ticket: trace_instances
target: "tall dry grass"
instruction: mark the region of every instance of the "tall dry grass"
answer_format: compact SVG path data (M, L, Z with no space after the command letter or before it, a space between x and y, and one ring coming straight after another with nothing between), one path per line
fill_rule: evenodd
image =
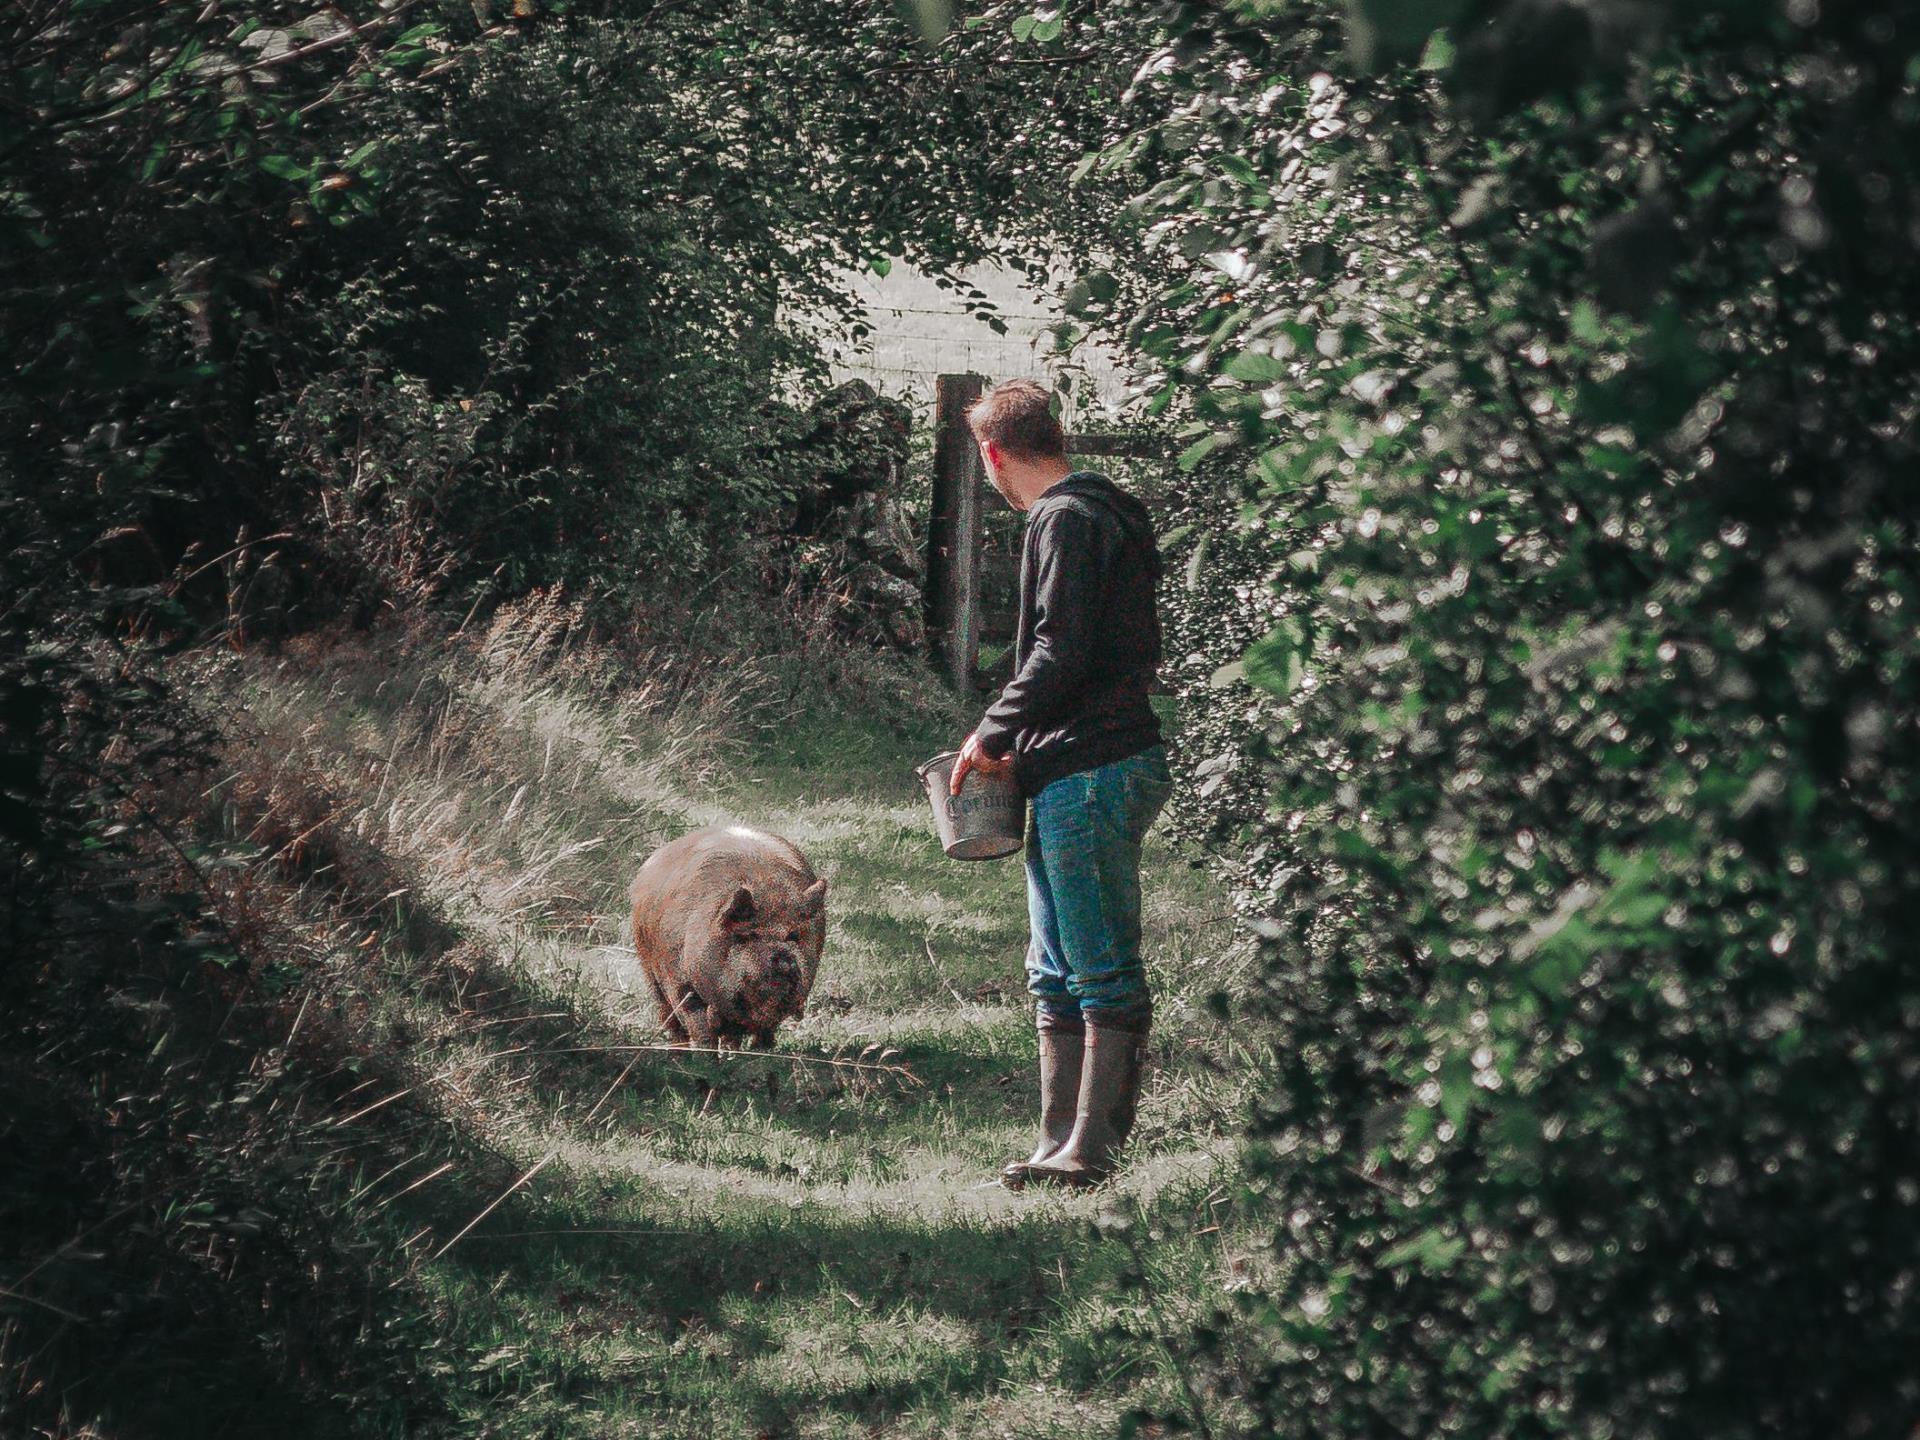
M335 837L334 883L345 883L369 854L403 869L409 899L447 916L467 938L564 999L595 969L590 957L623 944L625 884L647 853L687 828L734 818L725 808L729 782L798 744L870 744L872 733L953 713L952 699L909 664L847 644L820 605L715 597L729 618L698 617L642 634L610 634L581 601L557 590L532 594L452 631L425 621L395 621L371 633L331 630L296 639L276 654L208 657L200 690L224 697L230 771L206 799L231 810L226 828L261 845L240 810L278 816L279 842L311 846L322 832ZM706 644L705 626L740 639L735 647Z
M739 749L775 687L752 662L695 675L654 649L623 655L590 636L580 606L548 593L502 608L482 627L452 640L423 626L396 626L368 637L331 633L298 640L272 660L244 658L233 666L244 711L232 717L255 787L308 787L317 773L345 807L336 821L360 842L401 860L442 906L508 944L536 933L595 932L606 904L607 873L644 853L684 820L678 797L711 779Z

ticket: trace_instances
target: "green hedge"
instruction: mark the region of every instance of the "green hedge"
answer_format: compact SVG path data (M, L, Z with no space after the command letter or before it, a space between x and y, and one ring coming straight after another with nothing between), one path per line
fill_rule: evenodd
M1273 1039L1280 1061L1252 1123L1248 1202L1271 1230L1279 1267L1196 1336L1227 1414L1284 1436L1906 1436L1920 1407L1915 1286L1920 1279L1920 981L1914 972L1916 813L1915 270L1908 257L1920 220L1920 28L1897 4L1718 5L1354 2L1165 8L1169 46L1138 82L1144 118L1092 161L1133 177L1139 242L1176 275L1083 297L1090 321L1122 326L1166 369L1158 404L1189 419L1189 483L1170 600L1186 719L1184 828L1223 854L1269 957L1261 986L1229 1021Z

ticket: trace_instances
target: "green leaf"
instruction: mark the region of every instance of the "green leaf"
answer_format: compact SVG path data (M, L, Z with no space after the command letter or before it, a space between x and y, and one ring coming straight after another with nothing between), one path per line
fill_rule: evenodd
M1211 551L1211 535L1203 533L1188 559L1185 575L1185 588L1190 593L1198 593L1204 576Z
M1303 656L1304 630L1299 620L1290 617L1248 649L1243 658L1246 678L1253 684L1278 696L1285 697L1297 689L1304 674Z
M1616 447L1595 445L1588 447L1583 453L1584 460L1595 469L1612 476L1623 476L1633 474L1640 466L1639 458L1629 451Z
M1222 154L1217 161L1220 169L1230 178L1252 188L1262 183L1259 173L1251 163L1242 157L1230 154Z
M1603 938L1585 918L1576 915L1569 918L1539 946L1534 962L1527 971L1528 982L1543 996L1553 998L1565 995L1579 976L1589 959L1604 943Z
M1224 365L1224 372L1228 377L1248 384L1267 385L1285 379L1289 372L1288 365L1276 357L1261 352L1247 351L1235 356Z
M1196 467L1201 461L1224 441L1225 437L1217 431L1203 436L1180 455L1177 464L1182 471L1189 471Z
M1127 162L1133 154L1147 139L1147 132L1134 132L1125 136L1101 152L1100 168L1103 173L1117 168Z
M1461 1237L1447 1235L1439 1229L1432 1229L1386 1251L1377 1262L1381 1268L1394 1269L1418 1261L1427 1274L1440 1274L1450 1270L1466 1249L1466 1241Z
M1419 68L1424 71L1443 72L1451 68L1456 57L1456 48L1448 32L1444 30L1436 30L1428 39L1419 62Z
M896 10L922 43L929 48L937 47L951 31L955 16L952 0L896 0Z
M869 270L878 277L883 278L889 275L892 267L892 262L888 257L880 256L869 261Z
M1665 896L1657 893L1643 893L1617 902L1608 907L1607 916L1612 922L1626 927L1637 928L1649 926L1659 919L1669 906L1669 902Z
M1465 1124L1472 1104L1474 1069L1468 1056L1462 1052L1453 1052L1443 1060L1438 1078L1441 1092L1440 1107L1448 1122L1459 1132Z
M1353 61L1363 69L1385 69L1420 56L1434 32L1457 21L1467 8L1467 0L1348 0L1348 48Z
M1570 330L1574 338L1588 344L1599 344L1605 340L1606 332L1597 308L1590 301L1582 299L1573 306L1570 318Z
M274 176L291 181L306 181L311 178L311 168L300 164L291 157L284 155L268 155L260 158L257 163L260 169Z

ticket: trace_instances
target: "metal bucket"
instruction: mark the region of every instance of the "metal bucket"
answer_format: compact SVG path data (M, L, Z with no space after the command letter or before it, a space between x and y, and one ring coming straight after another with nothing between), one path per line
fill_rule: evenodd
M959 752L946 752L927 762L915 771L927 793L939 841L946 856L959 860L986 860L1006 857L1020 851L1024 841L1025 801L1012 774L992 777L978 770L970 770L958 795L949 794L951 774Z

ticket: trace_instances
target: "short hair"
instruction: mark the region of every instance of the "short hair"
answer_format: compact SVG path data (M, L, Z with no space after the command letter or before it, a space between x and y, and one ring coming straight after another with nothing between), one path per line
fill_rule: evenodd
M1037 381L1017 378L995 386L966 412L967 423L979 443L991 442L1004 453L1026 460L1046 460L1066 457L1067 448L1064 430L1051 409L1051 393Z

